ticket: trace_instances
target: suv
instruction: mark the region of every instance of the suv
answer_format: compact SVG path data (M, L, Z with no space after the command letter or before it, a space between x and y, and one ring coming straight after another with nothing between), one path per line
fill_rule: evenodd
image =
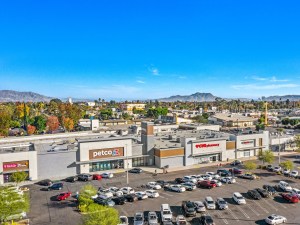
M216 187L216 183L213 182L213 184L211 181L206 180L198 182L198 187L202 187L210 189Z
M256 190L249 190L247 193L250 197L254 199L259 200L262 198L258 191Z
M228 209L228 205L226 201L222 198L217 198L216 203L217 207L220 209Z
M234 192L233 195L233 197L232 197L235 202L240 205L241 204L246 204L246 201L244 197L238 192Z
M201 224L206 225L214 225L214 222L211 216L209 215L202 215L199 219L199 222L200 220Z
M205 198L204 203L207 209L216 209L216 206L214 201L212 197L209 196Z
M50 185L47 190L49 191L52 190L61 190L63 187L63 183L55 183L51 185Z
M187 217L190 216L195 217L196 216L196 212L194 203L190 201L183 201L182 204L182 209L186 217L187 215Z
M135 212L134 221L133 219L134 223L132 224L137 225L143 225L144 223L144 216L142 212L137 212L136 214Z
M171 222L172 220L172 212L170 208L169 204L162 204L160 209L161 217L162 222Z
M270 185L263 185L263 189L264 189L271 195L277 194L276 193L276 191L274 187Z
M90 174L82 174L78 175L78 181L86 181L94 179L92 178L94 177Z
M286 192L288 192L292 191L292 187L286 182L284 181L280 181L278 185L279 188Z

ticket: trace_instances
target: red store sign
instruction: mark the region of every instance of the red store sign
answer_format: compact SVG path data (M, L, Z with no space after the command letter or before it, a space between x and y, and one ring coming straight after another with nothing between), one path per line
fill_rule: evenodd
M198 148L204 148L213 147L217 147L220 145L218 144L196 144L195 147Z
M253 144L255 142L253 140L250 140L246 141L242 141L241 144Z

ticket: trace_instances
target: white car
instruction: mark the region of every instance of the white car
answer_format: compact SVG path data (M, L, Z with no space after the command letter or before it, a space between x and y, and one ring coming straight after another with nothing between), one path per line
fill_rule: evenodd
M195 201L194 203L196 211L199 212L205 212L206 210L204 203L201 201Z
M148 224L151 225L157 225L158 223L158 217L156 213L157 212L149 212L148 215Z
M192 175L190 176L198 181L203 181L204 179L200 176L202 175Z
M143 200L148 198L148 196L145 192L141 191L137 192L135 192L136 197L137 195L138 200Z
M299 173L297 172L299 171L294 170L292 171L291 171L289 175L291 176L289 177L294 177L295 179L296 175L297 177Z
M161 185L157 184L159 183L153 182L148 182L147 187L157 190L161 189L162 188Z
M229 177L222 177L221 180L221 182L228 184L232 184L237 182L236 181L235 178Z
M284 169L283 172L284 175L289 175L290 171L289 169Z
M185 187L184 187L181 185L170 185L170 189L173 191L178 192L185 192L186 191Z
M283 190L283 191L288 192L292 191L292 187L286 182L284 181L280 181L278 186Z
M232 197L235 202L240 205L241 204L246 204L246 201L244 197L238 192L234 192L233 195L233 197Z
M212 179L214 180L211 180L211 182L214 182L217 186L218 187L222 186L222 182L216 179Z
M114 177L113 173L103 173L101 174L102 178L113 178Z
M300 200L300 190L296 188L293 188L292 191L289 191L294 195L296 195Z
M98 190L98 195L100 198L105 199L113 197L113 193L109 191L111 190L108 189L102 189Z
M184 216L182 215L178 215L176 218L176 225L187 225L187 222Z
M117 224L120 225L128 225L129 223L128 217L126 216L120 216L119 218L121 223Z
M273 170L275 172L279 172L283 169L279 166L275 166Z
M211 176L212 176L213 179L219 179L220 177L221 176L213 172L207 172L205 173Z
M285 217L279 215L273 214L269 216L265 219L265 221L266 223L271 225L276 224L284 223L288 221L287 220Z
M209 196L205 198L204 203L207 209L216 209L216 205L212 197Z
M200 176L205 180L209 180L209 181L213 179L213 177L211 175L207 174Z
M123 196L123 192L122 191L121 192L119 188L115 187L111 187L107 189L112 193L113 193L113 195L118 197Z
M190 176L184 176L183 179L184 182L191 182L195 184L196 182L197 184L197 179Z
M148 197L151 198L155 198L159 197L159 193L155 190L146 190L145 192Z
M123 192L123 194L132 194L136 192L130 187L124 187L119 190Z

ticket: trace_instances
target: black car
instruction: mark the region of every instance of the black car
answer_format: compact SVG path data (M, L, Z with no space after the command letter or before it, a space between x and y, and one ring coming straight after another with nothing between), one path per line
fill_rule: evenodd
M140 168L132 168L134 169L131 169L127 172L134 173L140 173L144 171Z
M160 187L164 187L164 186L169 184L169 182L168 181L160 180L156 180L158 181L154 181L158 184L162 186Z
M239 160L235 160L231 163L229 164L232 166L237 166L242 164L243 163Z
M232 176L232 173L229 171L225 169L218 169L217 172L217 174L223 177Z
M53 184L48 187L48 191L53 190L61 190L63 187L63 183L55 183Z
M72 177L68 177L64 180L67 182L70 182L75 183L73 182L78 181L78 177L76 176L70 176Z
M269 194L272 195L276 194L277 192L273 186L269 185L263 185L263 190L264 188L267 192L268 191Z
M202 215L199 219L200 224L205 225L214 225L214 222L211 216L207 215Z
M111 199L115 202L116 205L121 205L125 204L125 200L126 201L124 197L123 196L119 196L121 197L116 197Z
M81 174L79 175L78 176L78 181L85 181L92 180L93 176L90 174Z
M185 180L184 182L182 178L175 178L175 183L178 184L185 183Z
M95 203L105 206L114 206L115 205L114 201L110 200L112 199L107 199L95 198L94 201Z
M165 184L163 188L165 191L172 191L171 186L170 188L170 184Z
M254 199L259 200L262 198L260 194L258 194L260 193L255 190L250 190L247 192L250 197Z
M271 165L267 165L266 168L268 171L272 172L273 170L273 166Z
M39 185L46 186L48 186L52 185L53 182L49 179L44 179L46 180L42 180L36 183Z
M194 216L192 217L196 216L196 211L194 203L190 201L183 201L182 204L182 209L186 217L190 216Z
M125 201L129 202L133 202L138 200L137 196L133 194L128 194L123 196L125 200Z
M270 197L270 195L268 191L264 189L260 188L256 188L255 190L264 198L266 198Z

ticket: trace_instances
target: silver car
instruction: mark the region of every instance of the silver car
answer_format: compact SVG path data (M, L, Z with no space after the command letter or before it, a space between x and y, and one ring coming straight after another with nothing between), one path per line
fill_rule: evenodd
M221 209L228 209L228 205L226 201L222 198L217 198L216 203L218 208Z
M157 212L149 212L148 215L148 224L151 225L158 225L158 217L156 213Z
M144 225L144 216L142 212L137 212L134 217L134 225Z
M206 208L203 202L201 201L195 201L194 203L196 211L199 212L205 212L206 210Z

